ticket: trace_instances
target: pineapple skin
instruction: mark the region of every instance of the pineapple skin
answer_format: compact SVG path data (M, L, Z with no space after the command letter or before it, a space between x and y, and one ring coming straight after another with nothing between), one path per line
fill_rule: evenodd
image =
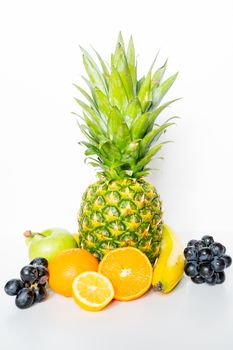
M104 180L99 180L89 186L83 195L78 217L79 231L79 239L80 247L89 251L99 260L111 249L131 246L139 249L146 254L152 264L154 264L156 257L159 255L163 224L162 215L162 207L160 198L154 186L149 182L142 178L138 179L128 178L126 179L114 180L110 181Z

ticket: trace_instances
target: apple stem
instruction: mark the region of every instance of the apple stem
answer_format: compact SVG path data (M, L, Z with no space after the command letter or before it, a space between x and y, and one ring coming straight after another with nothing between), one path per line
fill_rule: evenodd
M31 238L36 235L39 235L43 237L47 237L46 236L38 232L33 232L30 230L28 230L24 232L23 235L28 238L30 237Z
M32 231L28 230L26 230L23 234L24 236L28 238L31 237L32 237Z

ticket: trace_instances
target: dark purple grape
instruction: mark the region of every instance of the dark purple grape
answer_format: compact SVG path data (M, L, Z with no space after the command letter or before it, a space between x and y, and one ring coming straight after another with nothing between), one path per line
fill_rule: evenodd
M225 273L222 271L217 273L217 277L216 284L220 284L224 283L225 279Z
M207 278L213 277L212 276L214 272L214 270L212 266L211 265L211 264L204 262L203 262L199 264L199 273L202 277L206 279Z
M227 268L228 267L232 264L232 258L228 255L222 255L221 258L224 259L225 263L225 267Z
M31 265L27 265L22 268L20 272L21 280L22 278L23 282L28 282L33 283L37 280L38 276L38 272L37 268Z
M25 309L30 307L33 303L35 295L34 291L28 288L24 288L20 290L16 297L15 302L16 306L21 309Z
M15 296L24 286L23 282L19 279L12 279L8 281L5 286L4 289L6 293L7 294L11 296Z
M30 262L30 265L36 266L40 266L41 265L45 267L46 268L48 267L48 263L47 259L46 259L42 257L38 257L34 259Z
M221 257L215 257L211 263L212 266L215 272L222 272L226 266L225 264L225 260Z
M194 239L192 240L190 240L187 244L187 246L194 246L194 244L198 241Z
M198 275L198 267L196 263L194 262L188 262L185 266L184 270L186 275L190 277L196 277L194 276Z
M204 242L205 246L209 246L210 244L214 243L214 240L212 236L208 235L204 235L201 240Z
M190 247L186 247L184 250L184 255L187 261L195 261L197 258L197 254L196 250L194 246L188 246Z
M48 281L49 275L47 268L41 265L42 266L37 266L38 274L38 283L42 285Z
M199 240L194 244L194 246L198 252L200 249L201 249L206 247L205 243L203 241Z
M205 280L202 276L198 275L196 276L191 278L192 281L197 284L201 284L205 283Z
M215 242L212 244L211 244L209 248L210 248L215 256L220 256L224 254L226 250L226 249L221 243Z
M212 260L214 256L211 249L209 248L201 248L198 252L198 259L200 262L205 261L210 261Z
M206 278L205 280L207 284L211 285L215 285L217 282L218 277L218 273L214 272L212 276L210 278Z
M38 285L37 288L34 289L35 297L35 302L41 302L46 299L47 295L47 293L46 288L40 285Z

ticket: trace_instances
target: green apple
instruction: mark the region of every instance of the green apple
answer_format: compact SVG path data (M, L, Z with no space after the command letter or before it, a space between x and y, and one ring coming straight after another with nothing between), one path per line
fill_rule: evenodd
M26 242L29 247L29 255L30 261L37 257L44 257L50 262L52 258L60 252L64 250L77 247L77 243L72 234L68 231L62 228L53 228L46 230L39 233L34 233L30 231L27 231L23 234L26 238Z

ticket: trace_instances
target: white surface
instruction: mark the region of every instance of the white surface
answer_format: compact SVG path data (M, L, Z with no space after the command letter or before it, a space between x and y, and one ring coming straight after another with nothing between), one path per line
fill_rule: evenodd
M157 187L164 202L165 220L178 232L184 232L185 242L189 239L188 232L201 233L211 232L218 234L219 240L232 242L232 220L233 176L232 153L233 146L232 129L233 125L232 108L233 49L232 42L233 23L232 19L233 5L232 0L214 1L164 1L145 0L141 3L120 0L116 2L104 1L18 1L0 1L0 31L1 35L0 54L0 165L1 243L0 248L1 286L11 277L17 276L19 269L26 263L26 250L21 234L26 229L38 230L59 225L75 232L77 228L76 215L82 193L90 182L95 180L94 171L83 163L83 149L76 144L81 136L70 112L79 110L72 99L76 92L71 83L81 81L78 75L84 73L78 44L88 48L90 43L107 59L114 48L118 32L121 28L126 39L133 33L141 74L146 72L159 48L161 49L159 64L169 57L168 75L180 70L180 76L166 99L183 96L183 100L173 105L163 116L163 120L172 115L182 116L177 127L169 130L166 136L176 142L166 146L161 155L165 156L164 162L154 161L152 166L161 169L149 177ZM217 349L222 342L228 350L232 344L232 273L229 269L227 282L222 286L214 288L195 286L185 279L173 294L163 297L151 294L131 303L116 303L101 313L95 314L86 313L74 305L71 300L55 296L45 303L23 312L15 308L12 299L1 293L0 318L0 349L7 350L38 348L42 344L44 349L69 347L87 349L104 349L108 347L125 349L154 347L186 349L188 343L190 350L195 348L195 344L210 344L204 349Z

